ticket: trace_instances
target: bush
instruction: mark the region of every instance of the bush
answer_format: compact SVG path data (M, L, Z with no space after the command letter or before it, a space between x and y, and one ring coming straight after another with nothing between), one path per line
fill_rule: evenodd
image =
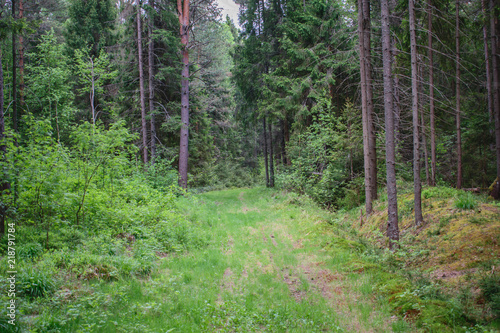
M461 209L468 210L475 209L477 206L477 201L473 194L469 193L464 193L466 194L462 194L457 197L454 204L456 208Z
M20 259L24 259L33 260L39 257L43 253L43 249L40 243L28 243L27 244L21 245L18 247L17 252L18 256Z
M52 294L56 289L56 280L47 273L38 269L31 268L23 270L17 275L18 291L20 295L23 295L29 298L35 298L48 296Z
M487 302L488 302L492 312L495 317L500 317L500 274L496 273L490 275L484 276L480 283L481 290L484 297Z

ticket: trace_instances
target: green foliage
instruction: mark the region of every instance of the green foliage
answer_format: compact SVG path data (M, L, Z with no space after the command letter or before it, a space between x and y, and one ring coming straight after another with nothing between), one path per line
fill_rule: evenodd
M19 295L28 297L29 298L33 298L46 297L52 294L56 289L57 285L57 281L51 276L47 272L33 268L27 268L23 270L16 276L17 288Z
M478 205L477 199L475 198L474 194L470 193L471 192L467 192L465 193L461 193L456 197L454 205L456 208L466 210L470 210L475 209Z
M492 273L484 276L481 281L480 285L482 292L483 297L485 298L488 303L490 307L494 317L499 318L500 316L500 274L496 273Z

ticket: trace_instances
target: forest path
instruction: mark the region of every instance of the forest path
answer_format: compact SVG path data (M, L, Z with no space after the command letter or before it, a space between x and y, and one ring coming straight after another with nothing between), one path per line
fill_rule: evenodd
M310 204L303 205L295 195L284 195L272 190L257 188L209 192L180 202L181 207L191 219L208 225L210 237L209 246L180 255L164 258L160 272L163 280L169 287L163 290L169 291L163 300L170 303L167 323L162 324L175 332L390 332L395 325L387 307L376 300L372 292L372 282L369 273L339 270L349 259L350 253L345 247L322 249L318 236L325 227L328 213Z

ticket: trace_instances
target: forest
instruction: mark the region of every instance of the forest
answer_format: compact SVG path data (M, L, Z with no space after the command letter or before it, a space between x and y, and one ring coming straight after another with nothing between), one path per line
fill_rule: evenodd
M222 15L221 3L211 0L0 0L0 332L497 332L500 327L500 4L499 0L234 0L239 7L238 21Z

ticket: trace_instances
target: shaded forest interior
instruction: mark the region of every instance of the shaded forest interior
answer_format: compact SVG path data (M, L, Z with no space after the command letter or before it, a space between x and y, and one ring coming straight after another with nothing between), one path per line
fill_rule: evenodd
M153 253L168 253L200 246L204 241L175 207L177 198L214 190L263 186L303 195L330 212L356 212L360 231L368 220L379 226L384 236L379 247L399 251L406 228L426 229L432 219L430 199L441 195L460 203L452 209L479 209L478 200L497 212L500 195L500 4L499 0L379 0L239 0L239 23L223 16L216 0L0 0L0 228L2 253L8 253L8 229L19 230L25 258L79 246L86 237L139 238L141 227L151 228L149 236L162 249L140 257L131 271L149 275ZM467 322L484 324L497 319L500 290L494 289L493 313ZM91 274L83 269L77 278ZM493 269L494 280L500 275Z

